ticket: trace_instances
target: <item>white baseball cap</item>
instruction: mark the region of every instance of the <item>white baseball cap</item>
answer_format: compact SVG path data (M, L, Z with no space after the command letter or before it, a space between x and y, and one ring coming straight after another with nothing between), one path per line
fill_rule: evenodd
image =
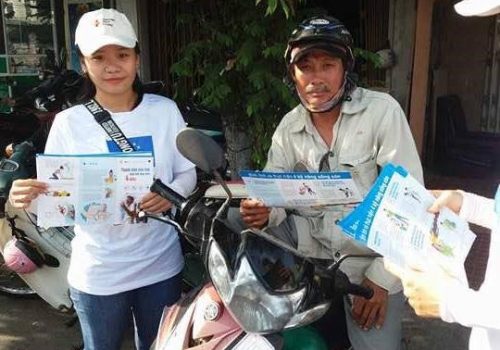
M113 9L101 9L85 13L80 19L77 26L75 34L75 43L78 47L81 53L85 56L89 56L102 47L109 45L117 45L128 48L134 48L138 40L135 32L128 18L122 13Z
M500 0L463 0L454 5L456 12L463 16L487 16L494 15L500 13Z

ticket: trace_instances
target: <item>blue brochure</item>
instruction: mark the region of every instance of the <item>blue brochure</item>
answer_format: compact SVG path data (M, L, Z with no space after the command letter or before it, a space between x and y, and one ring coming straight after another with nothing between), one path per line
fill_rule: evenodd
M289 207L293 208L304 207L324 207L342 204L358 203L362 199L359 190L354 181L350 172L319 172L315 173L303 172L272 172L250 171L241 171L240 175L245 183L246 189L250 197L258 199L262 201L269 207Z
M468 228L468 224L448 209L444 207L437 215L426 211L434 201L434 197L403 168L389 163L382 170L379 176L361 204L342 220L338 223L344 233L381 254L387 259L400 266L404 266L415 261L436 264L460 278L465 278L463 264L474 240L475 236Z

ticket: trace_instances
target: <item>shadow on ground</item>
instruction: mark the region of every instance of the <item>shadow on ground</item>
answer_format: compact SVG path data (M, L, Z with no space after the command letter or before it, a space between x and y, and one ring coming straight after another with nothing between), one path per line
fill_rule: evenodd
M72 320L71 315L59 311L53 308L41 299L37 297L30 299L17 298L0 294L0 349L5 350L75 350L81 343L81 337L78 322L72 327L68 327L67 323ZM122 350L134 350L133 343L132 327L128 331Z
M39 298L26 299L0 295L0 349L5 350L23 350L58 349L56 350L74 349L81 343L81 339L78 324L70 328L65 324L71 320L71 316L56 310Z

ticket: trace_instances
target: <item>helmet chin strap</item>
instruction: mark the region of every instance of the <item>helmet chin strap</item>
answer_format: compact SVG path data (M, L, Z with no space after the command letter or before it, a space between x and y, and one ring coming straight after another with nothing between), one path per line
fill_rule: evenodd
M344 98L344 94L346 89L347 79L344 75L344 80L342 85L338 92L329 100L325 102L318 106L314 106L308 103L306 99L302 96L300 92L296 89L298 95L301 103L309 112L314 113L322 113L330 111L343 102Z

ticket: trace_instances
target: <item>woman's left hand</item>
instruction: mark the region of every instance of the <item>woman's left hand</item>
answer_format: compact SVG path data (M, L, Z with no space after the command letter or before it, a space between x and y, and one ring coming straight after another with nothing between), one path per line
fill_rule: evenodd
M400 278L404 289L404 293L407 298L410 305L418 316L429 318L436 318L440 317L440 306L443 301L446 292L449 286L456 280L438 266L428 271L421 271L416 268L408 267L404 270L385 260L385 268Z
M155 193L151 192L145 195L142 199L140 203L140 210L147 212L147 213L156 214L164 212L168 210L172 207L172 203L166 199Z
M402 279L405 294L408 298L410 306L414 309L416 314L421 317L432 318L436 318L440 317L440 306L445 297L449 285L453 282L454 278L445 272L440 268L436 266L436 271L427 271L423 272L418 270L408 269L405 273Z

